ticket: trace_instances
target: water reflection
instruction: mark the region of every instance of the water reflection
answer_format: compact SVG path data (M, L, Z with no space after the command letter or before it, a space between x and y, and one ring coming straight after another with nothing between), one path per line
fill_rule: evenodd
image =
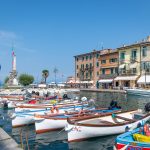
M113 147L114 141L116 137L117 136L110 136L106 137L94 138L86 141L78 142L69 143L69 149L72 150L82 150L86 148L86 150L113 150Z

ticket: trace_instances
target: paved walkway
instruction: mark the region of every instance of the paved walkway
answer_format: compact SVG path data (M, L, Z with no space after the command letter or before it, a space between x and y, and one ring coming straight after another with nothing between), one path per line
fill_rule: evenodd
M80 89L80 91L86 91L91 92L89 91L94 92L106 92L115 93L113 92L118 93L125 93L127 92L123 90L119 90L109 89L90 89L86 88L88 89L85 88L84 89Z
M15 140L10 137L1 127L0 130L0 149L3 150L21 150L23 149L19 148L19 146L15 141Z

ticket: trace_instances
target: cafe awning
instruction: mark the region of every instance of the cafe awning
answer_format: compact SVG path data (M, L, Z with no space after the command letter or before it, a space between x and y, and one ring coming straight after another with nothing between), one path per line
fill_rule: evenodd
M119 76L114 79L115 81L120 80L121 81L126 80L124 81L129 80L136 80L138 76Z
M99 83L112 83L113 81L113 79L103 79L99 80Z
M137 83L140 84L146 84L144 83L150 84L150 75L143 75L138 79Z

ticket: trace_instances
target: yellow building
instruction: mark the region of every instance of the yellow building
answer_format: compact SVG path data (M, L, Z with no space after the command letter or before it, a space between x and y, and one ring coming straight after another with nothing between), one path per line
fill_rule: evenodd
M143 53L147 46L148 45L150 44L149 39L148 37L147 39L142 41L143 42L137 42L134 44L128 45L124 45L121 47L117 48L119 53L119 76L115 78L116 86L125 87L136 87L137 85L137 81L139 78L142 72L142 62L141 64L143 57Z

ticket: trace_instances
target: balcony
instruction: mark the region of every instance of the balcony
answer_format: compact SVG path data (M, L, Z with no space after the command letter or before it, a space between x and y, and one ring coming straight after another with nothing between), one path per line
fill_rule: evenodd
M84 72L86 70L84 68L80 68L80 72Z
M137 57L131 57L130 59L130 63L134 63L137 62Z
M116 73L112 74L102 74L98 77L101 79L112 79L118 76L118 74Z
M133 72L133 70L131 69L129 70L121 70L119 71L119 75L128 76L133 75L137 75L137 72Z
M93 65L92 67L80 68L80 72L83 72L88 71L89 72L94 70L94 69Z

